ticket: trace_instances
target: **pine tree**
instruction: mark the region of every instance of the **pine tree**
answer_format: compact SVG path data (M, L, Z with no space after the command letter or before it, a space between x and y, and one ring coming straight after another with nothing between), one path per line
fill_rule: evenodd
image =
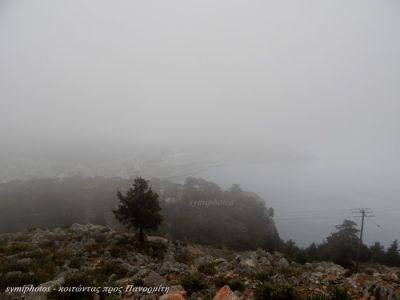
M384 261L385 253L384 246L379 243L381 242L375 242L374 244L369 247L369 249L372 261L374 262L383 263Z
M338 230L330 235L327 239L327 241L324 247L327 252L328 257L327 258L340 265L347 267L351 267L351 262L356 256L358 244L358 234L359 230L356 227L356 223L350 220L344 220L342 224L334 227Z
M396 239L389 247L386 252L385 255L385 262L387 265L394 266L399 266L400 264L400 257L398 243Z
M125 195L118 191L116 196L119 198L120 202L116 210L113 211L117 219L123 224L129 227L132 227L139 231L141 241L144 242L144 230L156 230L162 221L162 217L160 213L161 208L158 201L158 193L153 192L147 181L140 177L134 179L133 189L132 187L127 191Z

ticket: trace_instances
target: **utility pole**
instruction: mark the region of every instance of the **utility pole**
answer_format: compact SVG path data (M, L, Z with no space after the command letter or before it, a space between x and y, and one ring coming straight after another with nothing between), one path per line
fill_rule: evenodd
M373 217L373 215L371 215L372 211L370 208L361 208L357 209L352 209L352 212L358 214L354 216L357 217L361 218L361 226L359 240L358 248L357 253L356 268L356 272L360 271L359 270L360 254L361 256L362 243L364 227L364 219L367 217Z

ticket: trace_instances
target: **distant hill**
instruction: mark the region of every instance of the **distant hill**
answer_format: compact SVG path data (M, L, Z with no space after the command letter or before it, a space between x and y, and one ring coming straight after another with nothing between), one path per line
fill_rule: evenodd
M256 194L243 191L238 185L234 185L230 190L223 190L216 184L202 179L189 177L184 184L178 184L165 180L155 179L151 181L152 188L160 195L160 200L164 222L157 233L177 239L221 247L226 247L243 250L261 248L272 250L276 249L279 241L279 236L273 220L273 210L266 207L265 202ZM49 228L58 226L62 227L75 223L94 223L115 227L119 227L111 211L119 203L116 195L117 189L125 190L133 183L132 179L96 177L92 178L74 176L57 178L36 178L26 181L12 181L0 185L0 232L10 232L35 227Z

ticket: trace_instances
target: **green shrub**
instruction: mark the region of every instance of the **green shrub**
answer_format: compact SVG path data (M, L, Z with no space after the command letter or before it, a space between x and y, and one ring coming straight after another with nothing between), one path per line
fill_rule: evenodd
M188 293L190 295L191 293L199 291L204 289L208 286L204 278L201 274L197 273L190 273L192 274L188 274L181 280L181 284Z
M74 257L72 252L64 249L60 249L60 250L54 252L53 255L53 261L58 265L64 265L65 261L70 258Z
M193 262L193 257L192 257L186 253L177 253L179 254L175 254L175 260L180 263L187 264L189 265L190 264Z
M117 258L126 256L126 249L123 248L123 247L116 245L112 245L109 251L112 257Z
M257 272L256 279L261 283L265 283L269 281L270 279L270 274L265 272L259 272L258 274Z
M315 293L307 297L307 300L328 300L330 299L326 296L320 293Z
M70 261L69 260L68 267L78 269L80 268L83 262L83 259L81 257L75 256L77 257L73 257Z
M334 287L330 292L328 296L320 293L315 293L311 295L306 299L309 300L350 300L352 299L345 288Z
M127 274L127 270L126 269L122 267L120 263L113 261L109 262L105 262L101 268L97 271L99 272L106 275L110 276L111 274L115 274L119 277L122 277L126 275Z
M133 281L132 285L135 287L139 287L144 286L144 280L141 278L137 278Z
M245 286L241 281L237 280L233 280L233 281L228 282L229 287L234 291L236 291L243 292L245 288Z
M40 259L32 259L30 263L26 264L20 264L15 260L2 260L0 263L0 274L2 274L0 279L1 285L8 283L7 287L8 286L18 286L22 285L29 284L37 285L45 282L51 280L53 277L55 269L55 266L50 257L43 257ZM11 275L4 275L9 272L22 272L20 273L11 273Z
M220 276L215 279L214 278L214 283L217 288L223 287L223 286L227 285L234 291L238 291L243 292L245 288L245 286L241 281L237 280L231 280L231 281L222 276Z
M263 283L258 285L255 291L255 295L254 295L256 300L300 300L301 298L293 287L285 285L280 285L269 283Z
M352 299L347 290L344 288L334 287L336 288L333 288L330 294L329 300L352 300Z
M7 252L9 255L16 254L27 251L32 250L33 248L32 244L25 242L15 242L8 246Z
M16 274L1 275L0 278L0 290L2 290L10 286L21 286L26 285L33 284L35 280L34 275L27 273L14 273Z
M163 259L166 251L167 247L165 244L158 242L150 242L142 243L138 241L135 241L134 246L135 250L140 253L158 259Z
M211 276L217 273L216 272L216 267L215 263L209 263L202 265L198 267L198 271L203 274Z
M217 276L219 277L216 277L213 281L216 287L218 288L222 287L226 285L228 285L229 281L228 279L222 276Z

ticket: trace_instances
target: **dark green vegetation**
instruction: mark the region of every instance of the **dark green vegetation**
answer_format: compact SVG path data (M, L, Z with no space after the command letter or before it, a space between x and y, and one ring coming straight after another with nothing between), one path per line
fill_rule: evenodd
M119 190L117 195L120 202L117 209L113 211L117 219L123 224L134 228L140 232L140 240L144 243L144 230L156 230L162 222L162 217L160 213L161 208L158 201L158 194L153 192L147 181L139 177L134 180L133 188L129 188L129 189L124 196Z
M301 263L316 261L332 261L347 268L354 268L354 261L356 257L359 242L357 224L350 220L344 220L342 224L336 226L337 231L333 233L322 243L318 245L313 243L308 247L304 249L297 247L295 243L291 240L281 243L280 250L287 255L289 259ZM361 262L368 262L384 264L391 266L400 266L400 255L397 241L394 241L386 251L382 245L378 242L369 247L362 245L360 258Z
M255 300L300 300L305 299L305 297L300 295L300 293L293 287L289 285L275 283L270 280L270 276L265 273L261 273L257 276L258 280L254 295ZM306 297L307 300L350 300L352 299L347 290L343 288L332 287L329 292L324 294L320 293L315 293Z
M305 265L290 263L278 252L271 253L261 249L242 252L170 240L159 237L151 237L144 243L138 240L136 233L90 224L74 224L69 227L46 230L38 229L10 234L0 234L1 253L0 258L0 296L6 287L32 284L52 287L48 299L92 299L95 295L96 299L121 299L121 288L127 283L138 287L164 284L168 286L183 286L189 299L213 299L221 287L227 286L245 299L347 300L349 295L357 297L366 291L377 299L387 299L387 295L398 295L400 291L398 288L400 269L381 267L371 274L352 274L343 268L330 262L313 263ZM96 289L82 290L82 286L90 286ZM226 287L221 293L230 292ZM110 287L105 290L100 287Z
M229 190L223 190L216 184L202 179L188 178L184 184L179 184L155 179L151 181L152 191L158 194L163 221L156 235L168 235L173 239L241 250L262 248L272 250L277 249L279 238L273 220L273 211L265 207L264 201L254 194L242 191L239 186L235 185ZM102 225L119 226L111 211L120 203L116 194L117 188L127 192L134 179L108 178L100 177L92 178L73 177L63 179L49 178L33 179L29 181L14 181L0 185L0 232L18 231L30 227L48 227L65 226L75 223L92 223ZM124 199L127 195L122 192L118 195Z
M288 259L301 263L326 260L334 262L348 268L353 267L358 245L358 229L354 222L347 220L336 227L336 231L320 244L313 244L302 250L292 241L280 241L273 220L273 210L265 207L265 202L255 194L242 191L238 185L233 185L231 189L224 190L214 183L199 178L188 178L183 185L163 180L152 179L151 184L152 191L158 194L163 221L155 234L168 236L174 239L208 245L223 249L224 247L237 250L250 250L260 248L268 250L278 250L286 254ZM72 177L63 179L53 178L33 179L29 181L14 181L0 185L0 232L18 231L29 227L62 227L75 223L91 223L116 227L118 223L111 211L119 204L117 189L121 188L120 198L125 199L129 193L129 188L134 179L110 178L99 177L93 178ZM400 266L400 256L397 241L395 241L386 249L378 242L369 247L363 245L361 251L361 261ZM109 251L116 258L126 250L122 247L114 247ZM213 272L212 265L201 271L209 274ZM3 252L0 244L0 252Z
M257 284L256 289L254 295L255 300L299 300L301 299L299 295L296 290L292 287L288 285L278 284L270 282L270 274L263 272L257 275Z
M169 234L172 238L220 247L226 247L240 250L261 248L271 250L276 249L279 239L272 217L272 210L266 209L264 201L254 194L242 191L239 186L235 185L228 191L223 190L216 184L202 179L188 178L184 185L171 184L160 188L166 200L163 206L163 213L166 219L164 232Z
M13 181L6 183L0 184L0 232L13 232L22 230L26 228L39 227L46 228L67 226L73 223L88 223L99 219L99 215L110 214L112 209L117 204L116 191L117 187L127 187L133 182L119 178L112 178L108 179L103 177L90 178L74 177L64 179L52 178L35 178L28 181Z
M332 289L331 290L328 295L325 295L320 293L316 293L308 297L307 300L352 300L352 297L351 297L346 289L336 287Z
M58 268L62 266L68 253L65 250L59 249L55 246L56 241L51 241L42 244L37 247L35 246L24 238L20 238L16 240L1 239L0 242L3 246L1 248L1 252L4 256L13 257L13 259L0 259L0 274L3 274L0 277L0 289L10 286L22 286L28 284L32 284L36 285L52 279ZM7 273L9 276L3 276Z
M107 226L93 237L87 232L77 230L72 227L61 230L56 233L44 233L37 244L32 242L31 232L18 233L16 238L1 237L0 242L2 246L0 261L0 292L9 286L38 285L55 279L66 266L74 270L65 279L64 287L72 286L106 286L111 287L115 286L115 281L128 275L129 270L120 261L113 259L98 259L110 253L118 252L118 258L127 260L128 255L136 254L149 256L155 261L163 260L166 248L163 243L149 242L144 244L136 240L133 234L126 234L122 232L118 234L112 233ZM69 293L54 291L49 295L50 299L90 299L88 292L80 293L73 292ZM84 246L80 246L82 241L87 241Z
M189 295L195 292L197 292L207 288L208 284L206 280L204 275L197 273L192 273L184 276L180 282L183 287L188 293Z

